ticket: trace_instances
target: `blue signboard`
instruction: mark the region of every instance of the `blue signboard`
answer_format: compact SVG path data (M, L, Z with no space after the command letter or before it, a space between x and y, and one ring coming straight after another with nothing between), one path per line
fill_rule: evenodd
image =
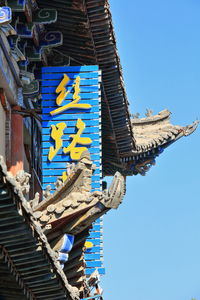
M96 166L96 169L92 177L92 191L97 190L101 190L101 108L101 93L100 88L101 74L97 66L66 66L64 67L46 67L42 68L42 163L43 175L42 179L43 189L50 185L52 189L55 189L54 183L56 182L58 177L66 178L66 164L69 162L76 162L80 159L83 152L87 149L90 153L91 158ZM97 268L101 274L105 272L102 266L102 220L97 220L90 231L90 235L87 241L90 247L87 247L85 258L87 268L85 273L89 276Z

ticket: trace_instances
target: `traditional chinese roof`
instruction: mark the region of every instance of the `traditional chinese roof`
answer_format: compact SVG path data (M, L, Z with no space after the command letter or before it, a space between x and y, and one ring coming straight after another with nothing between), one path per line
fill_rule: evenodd
M89 151L85 151L82 156L79 162L75 165L73 169L68 170L69 176L63 185L61 180L59 185L53 195L52 193L45 199L37 205L33 207L34 215L42 225L40 226L47 228L45 232L50 240L51 240L63 233L67 233L75 235L79 233L90 226L94 220L95 220L112 208L117 208L122 201L125 191L124 177L120 173L116 173L111 184L108 191L107 190L103 192L97 191L91 192L91 179L95 166L90 159Z
M137 159L137 154L146 156L146 148L149 151L154 151L159 142L154 139L163 137L163 145L168 140L164 138L165 134L165 130L163 126L159 132L160 137L154 134L155 124L158 124L155 116L152 123L149 116L145 119L138 119L131 121L129 110L129 105L124 85L122 69L117 51L116 42L108 0L87 0L83 1L75 0L58 0L49 2L48 0L38 0L27 2L7 1L11 7L13 12L12 28L9 24L4 26L4 31L8 38L12 51L15 55L19 65L24 97L34 97L39 91L39 86L38 81L34 79L33 72L38 80L41 67L41 65L59 66L60 65L90 65L97 64L102 72L102 129L103 175L114 175L117 170L126 175L136 174L139 172L133 172L126 166L122 163L133 157ZM29 77L29 84L26 83ZM144 163L141 160L137 163ZM138 129L140 136L138 139ZM140 120L138 125L135 123ZM150 135L154 136L151 140ZM166 119L161 116L162 120ZM173 141L178 140L174 138Z
M21 188L15 179L8 174L4 163L2 157L0 157L0 212L1 216L0 221L0 250L1 254L0 259L0 299L50 299L55 300L68 299L74 300L79 299L78 294L76 289L69 285L68 281L59 264L56 257L38 223L34 217L31 208L27 201L23 196Z
M61 248L65 234L71 234L75 236L75 242L67 262L64 267L64 271L70 283L78 287L81 292L83 293L87 290L85 269L86 265L84 258L84 244L89 233L89 230L93 222L112 208L117 208L122 201L125 191L125 186L124 177L117 172L108 190L101 192L97 191L91 192L91 178L95 167L91 161L88 153L86 150L78 163L70 169L68 169L68 177L64 184L58 181L56 191L41 202L35 206L33 206L34 216L41 225L52 248L57 252Z
M160 112L156 115L148 115L148 112L146 118L140 118L131 119L132 129L134 134L136 149L132 152L136 154L144 153L148 151L156 148L160 146L166 146L170 143L174 142L184 136L187 136L194 132L198 124L198 121L193 122L192 124L187 126L183 126L175 125L171 124L170 119L171 112L167 109Z
M49 3L48 0L38 1L39 7L49 7L57 10L58 14L57 23L48 25L47 28L52 31L54 27L63 32L63 42L62 46L52 50L48 57L48 63L52 65L58 65L69 64L67 65L97 64L102 72L102 128L103 160L103 175L113 175L117 170L126 175L130 175L137 174L137 171L130 171L129 166L122 163L134 157L137 161L137 155L147 156L147 151L153 151L161 145L165 147L185 135L185 127L169 125L169 117L170 113L166 110L162 112L157 116L131 120L129 113L129 105L124 85L122 69L117 51L116 43L109 4L107 0L66 1L59 0ZM191 132L196 128L195 124L186 128ZM137 163L143 163L143 160L139 159ZM174 135L173 131L179 132L180 132ZM159 127L159 123L163 124Z
M23 196L22 191L15 181L9 177L2 163L0 161L0 212L3 216L0 220L0 225L2 229L0 233L1 256L0 261L0 296L4 297L24 299L67 299L77 299L77 294L70 284L77 287L83 296L89 296L87 289L85 267L84 244L93 221L112 208L117 208L122 200L125 185L123 176L137 174L145 175L148 170L155 162L155 158L168 146L180 138L193 132L197 126L197 122L187 127L175 126L170 123L170 112L166 110L153 117L149 112L146 118L137 118L131 119L129 113L129 105L125 91L122 70L117 50L109 5L107 0L61 0L51 1L45 0L17 1L9 0L4 3L10 6L13 12L12 26L8 24L1 28L1 35L0 44L5 46L4 53L8 62L12 59L13 73L18 86L23 86L24 103L32 111L35 107L31 101L39 92L40 69L42 65L50 66L69 65L98 65L102 73L102 125L103 147L103 175L113 175L118 171L109 190L104 192L91 192L91 177L94 167L88 156L82 157L81 161L68 172L68 177L64 185L58 180L55 194L50 194L46 190L45 199L38 204L38 198L31 202L33 211ZM63 241L63 236L67 233L75 236L75 241L68 260L62 271L55 255ZM6 285L13 288L4 289Z
M171 114L169 110L164 110L156 115L152 115L152 111L147 111L146 118L140 118L136 117L131 119L132 130L134 135L135 145L135 149L128 153L124 153L121 159L124 165L124 172L127 172L127 175L138 174L144 175L148 170L150 166L155 164L155 158L161 153L170 145L182 137L187 136L194 132L198 125L199 121L194 121L191 125L185 126L173 125L170 121L170 114Z

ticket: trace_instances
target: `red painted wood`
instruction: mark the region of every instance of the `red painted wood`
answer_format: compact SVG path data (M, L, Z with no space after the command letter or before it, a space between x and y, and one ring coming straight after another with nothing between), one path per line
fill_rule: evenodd
M20 115L16 113L12 113L11 120L11 131L12 129L11 136L11 164L9 172L10 171L15 176L18 171L23 169L23 155L24 151L23 138L23 117ZM13 107L19 110L21 108L17 107Z

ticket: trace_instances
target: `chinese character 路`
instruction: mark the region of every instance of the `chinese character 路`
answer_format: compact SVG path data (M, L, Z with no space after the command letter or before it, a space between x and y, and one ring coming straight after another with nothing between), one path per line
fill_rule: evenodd
M78 132L75 134L70 135L70 136L72 139L72 141L68 147L64 147L63 150L63 151L65 154L70 153L70 155L71 159L75 160L79 160L80 159L82 154L88 148L84 147L76 147L77 144L84 145L89 145L93 142L92 141L90 138L86 137L81 137L81 135L83 132L85 128L85 123L80 119L78 119L76 125L77 129L78 127Z
M86 137L80 137L83 132L85 128L85 123L80 119L78 119L76 125L76 126L78 130L76 134L73 134L69 136L73 139L72 140L68 147L64 147L63 146L62 135L63 137L63 132L67 125L63 122L59 123L55 125L51 125L52 130L51 131L51 137L55 142L55 147L51 146L49 150L48 159L51 161L58 152L61 147L63 147L63 148L63 153L65 154L69 153L72 160L78 160L80 159L82 154L88 148L84 147L77 147L77 144L84 145L89 145L93 142L90 138Z
M59 150L63 145L62 136L63 136L63 132L66 127L66 124L63 122L62 122L55 125L51 125L51 136L52 138L55 142L55 148L51 146L49 150L48 159L51 161L57 153Z

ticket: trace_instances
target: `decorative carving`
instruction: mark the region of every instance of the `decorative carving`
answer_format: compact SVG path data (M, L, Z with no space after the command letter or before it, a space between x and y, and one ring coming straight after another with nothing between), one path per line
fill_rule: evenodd
M53 23L57 21L57 11L55 9L51 9L47 8L49 9L43 8L45 9L41 9L35 12L33 18L33 23L38 24L48 24Z
M38 80L34 80L29 84L24 84L23 87L23 93L25 96L34 97L39 94L39 82Z
M63 181L62 177L59 177L55 183L55 185L56 189L60 189L59 188L63 187L64 184Z
M48 197L48 199L42 201L35 209L35 211L41 211L42 215L39 219L46 233L50 234L51 230L55 231L58 225L62 223L62 232L69 234L76 234L82 231L86 228L91 225L94 220L102 215L112 208L117 208L122 201L124 195L125 185L124 177L118 172L114 175L113 181L108 191L106 190L103 192L98 191L90 192L91 188L91 177L94 170L94 166L90 159L89 152L85 151L77 165L71 167L67 166L69 175L63 186L59 187L54 194ZM45 226L49 224L52 226L48 231ZM73 214L73 220L71 217Z
M63 36L61 32L57 31L50 31L46 33L44 34L46 35L39 37L41 38L40 41L40 47L56 47L62 45L63 41Z
M29 193L30 187L29 181L31 177L31 175L23 170L19 170L21 171L18 171L15 177L17 183L20 187L23 194L25 195Z
M125 192L125 180L123 176L118 172L116 172L114 176L113 180L110 186L108 192L106 189L105 191L105 195L104 195L102 203L104 204L106 208L112 208L117 209L118 207L122 202Z
M51 194L51 186L49 185L48 184L46 188L43 192L43 197L44 199L48 198Z
M67 163L67 167L66 165L67 171L67 176L69 176L74 173L75 167L76 167L75 163Z
M198 125L200 121L198 120L194 121L191 125L189 125L183 128L183 132L184 136L187 136L194 132L198 126Z
M151 110L147 110L146 114L147 118L132 119L132 128L135 140L136 150L133 151L132 158L128 159L128 161L133 160L133 156L136 159L138 155L141 155L141 163L143 163L145 157L149 156L148 152L154 149L156 151L160 154L159 147L163 149L183 136L190 134L196 129L198 125L198 120L191 125L184 127L176 125L172 125L170 122L170 111L166 110L161 111L159 114L153 116Z
M131 120L132 126L132 130L134 138L135 148L130 156L121 158L121 160L124 164L124 169L128 175L134 174L135 175L140 174L145 175L152 165L155 165L155 158L163 152L165 148L166 148L180 138L188 135L195 131L198 125L199 121L195 121L190 125L184 127L176 125L172 125L170 121L170 111L166 109L160 112L156 115L152 115L152 110L147 110L146 118L136 118Z
M12 18L12 12L10 7L4 6L5 7L0 7L0 25L4 25L11 22Z
M146 113L145 114L147 118L152 116L153 114L153 110L147 109L146 108Z
M34 198L34 199L30 201L30 205L32 208L33 210L39 203L40 195L37 191Z

